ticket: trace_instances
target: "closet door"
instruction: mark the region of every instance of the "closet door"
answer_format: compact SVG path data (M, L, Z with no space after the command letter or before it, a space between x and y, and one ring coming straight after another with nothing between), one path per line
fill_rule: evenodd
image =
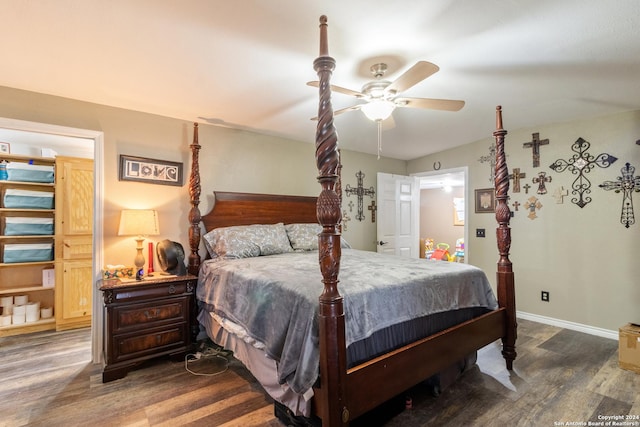
M56 304L56 328L62 330L90 326L91 322L92 300L92 234L94 195L93 160L67 157L57 157L56 162Z

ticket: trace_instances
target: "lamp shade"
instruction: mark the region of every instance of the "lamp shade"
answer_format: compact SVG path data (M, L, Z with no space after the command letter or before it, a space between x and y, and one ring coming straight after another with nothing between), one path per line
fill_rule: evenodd
M362 105L361 109L368 118L373 121L381 121L387 119L391 114L394 110L396 106L393 102L386 100L379 99L381 100L372 100L366 104Z
M160 234L159 229L158 215L156 210L122 210L121 213L118 235L123 236L134 235L139 236L156 235Z

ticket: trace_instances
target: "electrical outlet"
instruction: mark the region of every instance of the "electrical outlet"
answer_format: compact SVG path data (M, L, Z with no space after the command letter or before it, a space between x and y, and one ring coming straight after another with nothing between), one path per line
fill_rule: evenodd
M550 296L548 291L541 291L541 300L545 302L549 302L550 300Z
M481 228L477 229L476 230L476 237L480 238L484 238L485 236L485 229Z

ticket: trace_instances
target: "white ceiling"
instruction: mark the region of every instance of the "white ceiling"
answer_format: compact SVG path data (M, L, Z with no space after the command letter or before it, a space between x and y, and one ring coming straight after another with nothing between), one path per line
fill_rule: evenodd
M380 56L394 59L387 77L392 80L420 59L438 64L440 71L403 94L412 97L464 99L467 104L459 113L402 108L394 111L395 128L383 132L383 155L407 160L490 136L494 128L495 105L503 105L506 129L514 129L640 109L640 0L563 0L413 0L395 1L361 0L313 2L296 0L56 0L0 0L0 85L200 122L204 116L216 123L313 143L316 124L308 119L317 114L317 90L304 84L317 78L312 63L318 55L318 16L326 14L329 20L329 53L338 61L331 83L358 91L369 80L368 69ZM375 154L377 127L357 110L335 117L341 147ZM334 110L358 103L354 98L334 92Z

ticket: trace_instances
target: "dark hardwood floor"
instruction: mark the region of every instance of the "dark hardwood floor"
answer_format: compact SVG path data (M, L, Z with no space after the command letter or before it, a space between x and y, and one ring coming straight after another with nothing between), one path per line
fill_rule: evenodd
M0 426L170 426L187 425L210 426L282 426L274 417L272 402L240 363L231 358L227 370L217 376L201 376L186 372L185 364L164 359L148 362L122 379L105 384L101 383L101 367L90 362L90 330L36 333L22 336L0 338ZM513 373L506 371L497 342L479 351L478 363L436 398L430 395L424 387L417 387L409 391L414 406L391 419L385 426L553 426L561 423L598 421L598 415L640 415L640 375L617 368L617 342L551 326L519 320L518 356ZM215 358L207 358L189 365L195 372L214 372L224 369L224 362Z

